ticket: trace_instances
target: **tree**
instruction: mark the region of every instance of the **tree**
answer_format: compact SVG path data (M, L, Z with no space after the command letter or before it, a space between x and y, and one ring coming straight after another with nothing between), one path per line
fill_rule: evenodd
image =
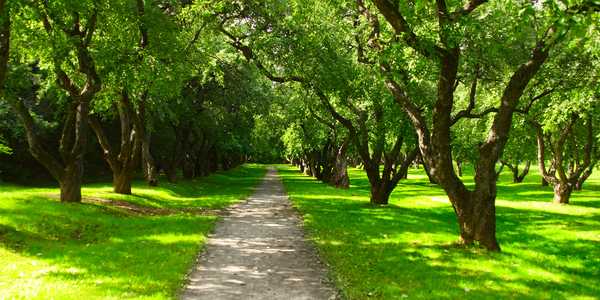
M516 117L513 123L510 136L500 161L504 166L508 167L512 174L513 179L513 183L521 183L528 174L531 164L535 159L536 151L535 132L523 117ZM526 164L520 172L519 167L522 163Z
M32 155L45 167L60 184L61 196L61 202L81 202L81 187L83 172L83 158L87 141L87 120L91 101L101 88L101 81L96 69L95 62L90 50L95 35L99 11L95 3L88 2L80 3L71 7L55 2L51 4L45 2L25 9L32 9L32 15L40 16L38 20L20 20L19 25L29 28L19 28L19 32L27 32L33 37L39 36L33 32L38 31L40 22L46 35L38 45L50 51L35 52L43 54L45 63L50 65L57 85L66 93L67 99L64 123L59 145L59 157L49 153L37 134L35 122L26 105L19 97L7 97L9 103L17 113L26 130L27 138Z
M581 87L561 92L556 94L548 100L538 113L539 118L530 120L536 132L538 166L544 179L554 187L554 203L567 204L574 189L580 189L583 183L591 174L597 162L598 137L597 136L599 100L596 81L592 81ZM550 167L546 164L550 161Z
M10 13L9 8L6 4L6 0L0 0L0 97L4 96L3 95L4 85L6 77L8 66L10 43ZM0 154L7 154L11 152L11 149L5 143L4 138L0 134Z
M390 0L372 0L377 9L391 27L392 35L397 37L393 43L402 49L408 49L428 64L436 66L438 75L435 101L430 104L432 114L429 122L407 87L410 80L410 71L402 67L404 57L400 55L380 63L386 78L386 85L398 103L408 115L418 136L422 157L431 169L432 174L447 193L457 215L462 241L468 245L476 241L491 251L501 250L496 238L495 204L496 190L496 164L507 142L513 115L518 109L521 97L531 81L549 57L550 51L564 40L572 37L567 29L573 22L572 16L579 12L599 8L589 1L582 5L560 9L559 6L550 6L533 7L534 3L525 5L526 14L517 19L505 16L516 16L518 7L513 4L484 4L488 1L472 0L453 10L444 0L437 1L431 15L427 4L419 2L412 4L427 12L427 19L419 18L420 24L416 26L414 10ZM479 59L473 68L472 61L486 44L486 38L483 32L501 32L499 26L505 26L504 29L511 28L507 40L501 41L502 35L492 37L497 47L508 42L517 35L521 45L529 48L527 58L515 64L500 94L498 106L475 113L478 73L476 72L470 88L472 97L468 107L453 114L455 93L459 83L458 74L461 69L497 68ZM451 140L451 127L463 118L475 118L495 112L492 124L485 139L478 147L474 190L469 190L457 176L452 165ZM512 57L502 56L507 66L513 65ZM488 51L484 58L493 58L494 52ZM423 27L430 28L430 36L423 31ZM466 38L465 32L472 34L476 38ZM535 28L544 28L536 33Z
M153 69L160 68L170 64L167 59L179 58L177 51L172 51L168 54L161 50L160 44L169 41L176 49L177 44L173 42L174 38L173 23L170 16L166 16L158 5L147 4L142 0L136 0L134 10L128 5L121 6L113 5L113 12L111 16L112 26L120 28L111 31L120 43L113 43L113 51L116 60L104 68L105 90L113 91L98 100L95 109L96 113L89 117L89 121L101 147L105 158L113 174L113 188L116 193L131 194L131 183L135 169L139 166L141 160L144 173L149 185L157 185L158 181L153 158L150 152L150 135L147 129L147 121L146 110L148 98L152 96L149 91L155 82L162 80L152 73ZM111 143L100 121L99 112L109 116L113 114L118 115L121 132L118 151ZM154 20L152 26L147 25L147 5ZM157 58L159 62L148 64L148 58ZM102 110L103 106L108 106L112 113ZM156 38L150 47L150 37ZM138 32L138 36L132 36L130 32ZM149 29L153 29L153 34L149 35ZM135 22L130 20L133 15ZM163 37L160 41L156 37ZM174 83L173 88L179 86Z
M264 11L264 6L251 2L242 4L235 2L225 10L218 13L220 20L217 27L229 40L230 44L251 61L271 80L277 82L295 82L300 84L321 104L321 108L338 122L347 130L349 139L360 155L371 184L371 202L375 204L387 204L390 194L400 179L405 177L406 170L418 152L410 146L411 135L389 120L398 117L398 114L391 114L384 109L386 101L390 103L391 99L383 94L383 85L372 86L372 81L358 74L374 74L372 65L360 64L354 52L338 52L337 50L345 47L346 37L342 34L336 36L336 27L334 23L318 22L308 27L304 24L291 22L278 22L274 16L278 13L293 16L285 20L300 20L300 16L314 16L328 12L321 4L317 6L297 5L295 10L283 9L279 11L272 9L276 4L269 5L270 10ZM314 35L315 32L328 32L333 34L326 37ZM233 26L240 23L250 23L253 26ZM316 177L322 177L320 170L315 169L310 172L317 172ZM314 161L323 156L314 155ZM384 165L383 171L379 167L382 161ZM278 72L271 71L273 65ZM267 56L266 61L260 58ZM332 16L322 15L327 18Z
M120 149L117 153L113 148L98 118L93 115L89 117L89 123L96 135L99 143L103 151L104 157L108 164L113 174L113 189L115 193L126 194L131 194L131 184L134 170L139 164L141 149L142 139L139 134L142 130L143 125L135 113L129 95L126 90L122 90L118 103L116 104L120 122L121 133L120 142Z

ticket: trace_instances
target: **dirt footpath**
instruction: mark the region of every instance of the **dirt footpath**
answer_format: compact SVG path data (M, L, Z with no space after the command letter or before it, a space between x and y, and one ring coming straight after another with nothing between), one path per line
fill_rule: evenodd
M327 279L325 267L321 264L312 245L306 241L301 226L301 221L293 209L284 191L283 186L274 169L270 169L262 183L255 192L246 202L230 208L228 214L216 225L215 232L208 238L204 251L200 256L198 264L192 271L189 277L189 281L182 294L183 299L337 299L336 290Z

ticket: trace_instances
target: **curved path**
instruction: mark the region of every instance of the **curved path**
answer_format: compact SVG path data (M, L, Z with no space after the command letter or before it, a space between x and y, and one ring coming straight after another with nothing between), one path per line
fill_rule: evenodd
M225 217L217 223L214 233L209 237L203 251L198 260L198 265L190 272L188 284L181 295L183 299L337 299L336 291L327 279L325 267L321 264L312 245L305 240L300 220L287 197L275 170L271 168L262 183L246 202L231 207Z

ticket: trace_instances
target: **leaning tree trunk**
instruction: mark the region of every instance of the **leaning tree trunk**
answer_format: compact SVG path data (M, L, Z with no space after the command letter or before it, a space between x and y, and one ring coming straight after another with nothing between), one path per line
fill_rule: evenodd
M457 172L459 177L462 177L463 176L462 161L460 160L456 160Z
M521 173L520 175L518 171L516 174L516 178L515 175L514 173L513 175L513 182L516 183L522 183L527 175L529 171L531 163L530 161L526 161L526 164L524 168Z
M583 186L583 185L585 182L591 175L595 166L595 163L593 163L582 173L580 177L577 181L574 188L578 191L582 190Z
M424 161L423 161L422 165L423 163L424 170L427 176L430 183L433 184L438 184L438 183L432 175L430 171L430 169Z

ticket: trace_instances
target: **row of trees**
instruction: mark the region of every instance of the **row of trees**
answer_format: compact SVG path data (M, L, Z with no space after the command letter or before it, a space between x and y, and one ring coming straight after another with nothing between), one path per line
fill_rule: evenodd
M220 168L228 168L246 160L275 161L283 156L314 177L341 188L348 186L347 164L362 166L369 178L372 204L384 204L413 161L424 165L431 182L439 184L447 194L456 213L462 241L467 244L477 242L491 250L501 250L496 239L495 198L499 164L512 170L515 182L521 181L531 166L537 163L546 182L554 186L556 202L567 203L571 192L590 175L597 161L600 39L598 31L600 5L590 0L557 1L457 0L416 1L372 0L307 1L207 0L54 1L6 2L2 1L1 74L3 99L17 115L22 127L2 132L15 154L20 153L18 143L10 142L25 137L31 153L60 184L63 201L79 201L84 159L91 128L114 177L115 192L130 193L131 179L140 164L150 184L155 184L159 168L173 181L179 168L188 178ZM475 185L468 189L460 176L465 161L475 167Z
M545 180L554 185L556 202L566 203L573 188L582 182L593 169L596 160L598 89L598 4L592 1L457 1L428 1L355 0L351 1L224 1L213 8L215 30L227 36L230 44L272 81L291 85L303 93L304 117L286 130L285 141L292 161L320 179L335 160L332 149L340 149L348 140L353 157L359 157L371 184L371 203L385 204L397 182L405 176L405 167L417 157L423 162L432 180L445 190L456 212L462 240L467 244L477 242L491 250L501 250L496 239L495 206L498 161L512 169L518 182L525 176L517 170L520 163L527 160L525 173L533 159L530 152L537 142L537 159ZM466 160L475 166L475 187L468 189L457 172Z
M232 53L219 53L224 47L222 39L204 35L205 2L175 1L13 1L1 1L0 59L2 136L12 146L14 154L2 160L5 171L26 172L18 166L31 166L26 149L60 185L61 202L80 202L85 165L95 167L102 158L112 173L114 192L131 194L131 182L137 171L142 170L150 185L158 185L158 171L164 172L169 181L176 181L180 170L186 178L203 176L220 169L228 169L246 161L253 141L252 129L256 117L268 110L272 95L269 84ZM2 142L2 152L10 152Z

